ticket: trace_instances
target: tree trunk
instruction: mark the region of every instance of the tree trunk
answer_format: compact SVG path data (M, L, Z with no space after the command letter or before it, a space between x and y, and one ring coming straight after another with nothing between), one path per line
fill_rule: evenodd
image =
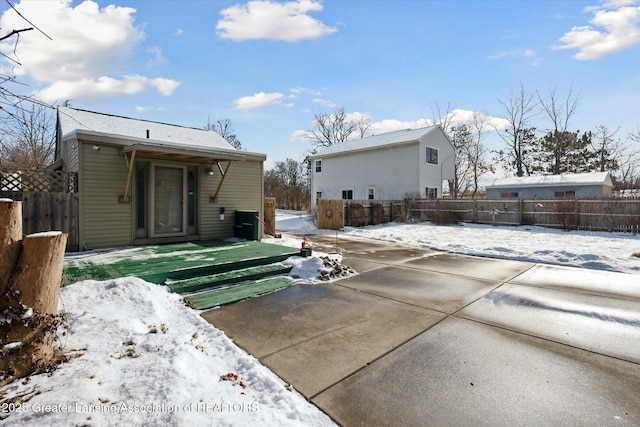
M26 237L23 242L23 250L12 276L11 283L12 288L20 291L22 304L26 305L41 314L57 314L59 289L61 283L65 248L68 234L59 232L46 232L33 234Z
M9 281L12 271L18 260L22 243L22 202L15 202L9 199L0 199L0 296L5 294L8 289Z
M10 277L7 288L0 301L0 308L11 314L10 318L0 323L0 370L5 371L5 376L0 379L0 386L17 378L21 378L36 372L45 371L56 364L56 356L54 346L59 319L57 313L59 294L67 235L60 232L48 232L29 235L22 242L22 251ZM7 349L6 344L16 345Z

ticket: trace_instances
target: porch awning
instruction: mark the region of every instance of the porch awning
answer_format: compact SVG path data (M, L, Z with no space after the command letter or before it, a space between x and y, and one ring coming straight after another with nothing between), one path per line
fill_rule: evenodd
M136 157L152 158L154 159L180 161L198 163L210 163L221 160L236 161L243 161L247 157L243 154L224 150L207 149L200 147L178 147L160 144L154 144L139 143L126 146L121 149L121 154L136 152Z

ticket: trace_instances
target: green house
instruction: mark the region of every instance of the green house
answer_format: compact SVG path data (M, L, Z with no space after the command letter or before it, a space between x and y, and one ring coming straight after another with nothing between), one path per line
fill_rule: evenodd
M57 113L57 126L55 168L78 174L78 226L80 250L110 247L200 240L221 239L238 236L238 225L234 219L236 211L242 212L243 220L241 235L260 239L262 232L259 220L247 216L246 212L254 212L259 216L264 204L263 172L266 155L236 150L218 134L212 131L111 115L59 106Z

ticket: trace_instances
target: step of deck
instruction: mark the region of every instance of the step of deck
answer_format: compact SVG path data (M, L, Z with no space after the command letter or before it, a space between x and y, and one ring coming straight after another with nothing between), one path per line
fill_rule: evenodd
M263 295L292 285L297 281L287 276L277 276L261 280L238 284L227 287L219 288L188 296L184 298L186 303L194 309L204 310L238 301L255 296Z
M273 276L282 275L286 275L291 271L292 267L277 263L276 264L260 265L239 270L235 270L209 275L201 276L165 283L174 293L182 293L193 292L209 288L214 288L234 283L244 282L250 280L258 280Z
M168 279L175 281L189 279L201 276L208 276L236 270L246 269L257 266L282 262L290 257L300 252L289 248L281 250L281 253L275 254L271 253L263 254L259 253L251 254L249 258L243 259L202 261L193 266L179 265L175 268L157 273L156 272L136 275L142 279L150 282L159 284L163 283Z

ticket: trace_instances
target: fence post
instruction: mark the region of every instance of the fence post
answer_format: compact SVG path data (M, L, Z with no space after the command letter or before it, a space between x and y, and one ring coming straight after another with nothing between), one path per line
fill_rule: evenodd
M519 200L519 221L518 221L520 225L523 225L523 220L524 202L523 197L521 193L520 193L518 198Z
M473 201L473 222L476 223L478 222L478 213L477 204L478 202L476 198L474 198Z

